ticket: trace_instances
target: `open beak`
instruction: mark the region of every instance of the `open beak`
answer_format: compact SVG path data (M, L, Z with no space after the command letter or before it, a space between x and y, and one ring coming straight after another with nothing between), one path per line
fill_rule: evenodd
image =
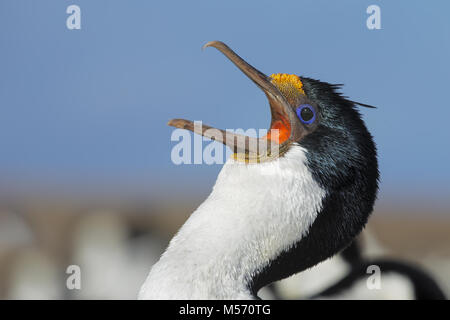
M241 135L204 125L200 126L191 121L182 119L173 119L168 122L168 125L184 129L190 130L196 133L229 146L238 157L243 156L246 161L253 159L259 162L276 157L281 154L292 139L293 126L296 126L295 113L289 104L277 88L271 82L271 78L260 72L245 61L240 57L224 43L219 41L213 41L205 44L202 48L213 47L217 49L221 52L232 62L265 93L269 101L271 112L271 127L266 137L256 138Z

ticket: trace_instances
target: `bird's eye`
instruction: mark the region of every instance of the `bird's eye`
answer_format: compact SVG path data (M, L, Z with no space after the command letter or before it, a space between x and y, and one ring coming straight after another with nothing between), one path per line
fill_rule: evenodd
M314 110L313 107L307 104L303 104L298 107L297 106L296 112L298 117L302 123L306 124L310 124L314 122L316 118L316 115Z

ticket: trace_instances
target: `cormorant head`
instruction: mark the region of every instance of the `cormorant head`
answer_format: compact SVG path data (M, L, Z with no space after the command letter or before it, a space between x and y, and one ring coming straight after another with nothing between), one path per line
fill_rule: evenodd
M315 151L323 157L322 161L327 161L328 170L346 164L354 157L357 162L362 160L360 153L367 150L362 149L375 148L370 143L372 139L360 117L354 102L346 99L337 92L338 86L291 74L274 74L267 76L256 69L246 62L222 42L214 41L208 43L203 47L215 47L227 57L265 93L269 102L271 113L271 119L270 130L266 136L259 138L244 136L228 132L204 125L197 129L192 121L181 119L171 119L168 124L172 126L189 130L225 144L233 150L235 159L247 162L258 162L270 161L282 156L294 145L300 144L310 151ZM337 153L345 152L346 160L339 158ZM339 173L335 172L336 177Z

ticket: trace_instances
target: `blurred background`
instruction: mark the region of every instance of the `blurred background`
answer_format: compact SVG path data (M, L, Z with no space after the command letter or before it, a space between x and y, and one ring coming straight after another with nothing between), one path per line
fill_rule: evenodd
M369 224L371 234L383 249L377 253L417 263L430 273L450 296L450 174L448 85L450 81L450 21L448 17L450 2L403 1L261 1L255 2L219 1L4 0L0 4L0 299L103 299L135 298L149 270L178 228L210 192L221 165L174 165L171 160L171 128L165 125L170 118L186 118L223 128L267 128L271 119L265 96L219 53L213 50L201 51L201 46L209 40L222 40L264 73L293 73L333 83L344 83L343 92L353 100L374 105L379 109L361 109L364 118L378 145L381 176L379 199ZM73 264L82 267L81 290L68 290L66 268ZM74 4L81 8L81 30L70 30L66 27L67 7ZM366 7L377 4L381 10L381 30L368 30Z

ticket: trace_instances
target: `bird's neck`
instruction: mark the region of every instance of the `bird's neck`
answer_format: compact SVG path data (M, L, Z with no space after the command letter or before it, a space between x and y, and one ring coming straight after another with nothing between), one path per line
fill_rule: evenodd
M306 165L305 150L296 145L281 158L275 161L258 164L244 164L229 160L224 166L210 195L190 217L171 241L169 246L158 263L154 265L141 290L140 298L193 299L223 299L252 298L252 279L264 268L279 255L290 248L305 235L320 209L325 192L313 179Z

